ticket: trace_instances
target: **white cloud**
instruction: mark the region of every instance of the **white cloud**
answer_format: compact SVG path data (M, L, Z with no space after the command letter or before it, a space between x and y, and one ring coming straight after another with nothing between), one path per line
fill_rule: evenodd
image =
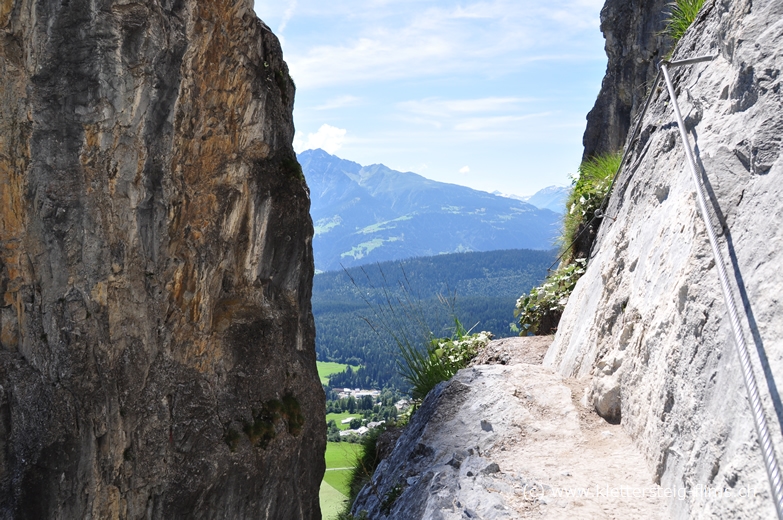
M445 100L437 98L430 98L403 102L398 104L398 108L410 113L440 117L451 117L463 114L475 113L516 111L520 105L534 100L514 97L488 97L488 98L453 100Z
M361 98L354 96L350 95L347 95L327 100L324 104L314 107L314 110L330 110L342 108L351 106L355 106L361 102Z
M286 9L278 26L277 33L278 36L281 37L286 28L288 23L292 18L297 6L298 0L290 0Z
M538 0L501 0L475 1L458 5L431 7L443 2L419 2L426 4L416 9L415 2L395 2L399 4L409 3L410 7L396 6L396 16L380 8L390 2L354 1L338 2L340 9L352 9L346 17L361 27L359 31L306 47L287 49L287 58L293 78L303 89L360 82L371 83L404 78L432 77L446 72L459 73L468 69L473 73L503 74L503 69L497 69L499 61L511 69L521 63L564 56L580 59L587 57L603 57L601 52L584 51L580 43L580 34L587 30L596 31L599 24L596 6L603 0L555 0L543 3ZM310 4L309 14L321 9Z
M551 112L529 113L530 102L538 101L532 98L508 97L486 97L488 98L446 100L438 98L429 98L398 103L397 108L403 113L398 117L406 122L432 127L438 129L445 128L460 132L485 132L491 130L506 131L524 121L531 119L549 116Z
M503 116L485 117L469 118L455 125L454 129L460 131L476 131L504 127L510 124L524 121L528 119L549 116L550 112L539 113L516 116Z
M459 170L459 173L463 174L467 174L470 173L470 167L466 165Z
M309 133L305 141L301 133L297 133L294 139L294 149L298 154L306 150L321 148L328 153L333 154L337 152L343 145L347 131L327 124L323 124L316 133Z
M443 122L430 118L421 117L415 116L410 116L404 115L396 117L398 120L417 125L429 127L438 130L444 127Z
M381 35L376 39L362 38L343 46L320 46L310 49L305 56L293 56L288 58L291 74L297 84L304 88L314 88L333 85L370 81L387 80L435 74L441 71L424 65L444 60L453 53L448 42L441 39L436 35L419 38L414 42L402 45L389 35ZM402 40L407 38L403 35L398 35Z

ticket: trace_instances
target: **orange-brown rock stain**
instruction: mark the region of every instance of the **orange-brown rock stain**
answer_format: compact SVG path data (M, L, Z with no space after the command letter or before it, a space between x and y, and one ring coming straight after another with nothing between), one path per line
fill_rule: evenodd
M102 183L105 180L101 178L104 172L100 165L100 130L98 125L84 125L84 135L85 143L80 156L80 160L85 176L87 194L92 194L94 191L94 184Z
M4 273L0 273L5 279L5 291L0 297L0 307L5 307L5 314L10 310L16 319L6 316L0 328L0 340L7 348L14 348L19 344L24 308L21 302L19 292L27 282L25 269L26 257L24 253L23 242L26 233L25 194L24 176L30 161L29 134L30 129L26 121L20 121L20 110L24 105L24 101L17 96L25 89L14 90L14 79L18 79L18 71L12 72L2 63L0 69L1 73L17 75L8 79L8 89L0 94L0 157L0 258ZM0 27L4 24L3 17L9 13L14 3L3 0L0 6ZM0 62L5 58L0 54Z
M5 26L8 22L10 15L14 5L14 0L0 0L0 28Z
M12 280L18 276L18 241L23 237L25 228L24 193L24 170L29 162L29 150L25 144L10 142L0 137L0 242L4 251L3 259L9 271L9 276ZM16 275L10 275L11 269Z
M178 263L170 293L172 304L176 309L173 326L178 330L190 330L184 335L193 339L179 349L183 361L204 371L224 357L221 335L227 328L235 309L256 305L251 301L240 301L216 311L224 272L241 273L240 265L246 256L243 249L260 237L226 236L225 222L234 221L235 197L226 197L227 193L245 193L248 189L249 168L243 168L238 154L243 144L253 143L253 160L268 154L269 146L249 136L244 116L236 107L249 107L260 101L254 98L253 86L258 83L246 65L247 57L239 54L226 54L225 50L236 46L232 40L238 34L246 33L246 20L239 16L237 2L224 1L198 3L190 35L191 45L185 56L183 69L189 72L182 82L175 126L175 152L172 165L176 204L170 213L169 253ZM211 250L220 257L206 260L198 257L196 251ZM252 226L233 225L227 228L236 234L249 232ZM243 218L254 218L239 208Z

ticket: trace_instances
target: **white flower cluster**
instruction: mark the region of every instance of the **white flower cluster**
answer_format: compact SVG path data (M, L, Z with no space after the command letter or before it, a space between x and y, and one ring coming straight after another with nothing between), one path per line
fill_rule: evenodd
M465 365L477 355L479 350L487 345L492 338L492 333L485 331L455 339L437 340L437 347L434 352L435 357L456 365Z
M519 319L521 333L536 333L542 317L548 312L555 312L562 311L568 301L569 297L575 286L577 281L586 270L586 259L577 259L573 263L559 269L549 275L544 284L531 290L530 294L521 296L516 303L515 314Z

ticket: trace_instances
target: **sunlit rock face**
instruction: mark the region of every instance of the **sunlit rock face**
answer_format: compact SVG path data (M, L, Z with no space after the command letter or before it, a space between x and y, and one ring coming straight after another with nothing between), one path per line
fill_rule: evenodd
M0 518L316 518L325 444L324 397L315 368L314 331L310 302L313 267L308 191L292 148L294 87L276 37L254 14L252 1L4 1L0 1L0 376Z
M729 322L705 228L696 206L695 192L668 92L659 84L613 192L587 270L569 300L545 363L564 375L593 378L587 398L606 418L620 422L635 439L664 487L682 489L683 497L670 500L673 518L771 518L775 515ZM783 378L783 315L780 311L783 251L783 166L781 140L783 133L783 96L781 89L783 62L783 4L777 0L708 2L678 47L674 59L717 54L715 61L674 70L672 78L698 162L702 166L711 219L716 226L751 353L762 352L765 366L755 366L779 460L783 443L779 418L782 408L767 397L778 394Z

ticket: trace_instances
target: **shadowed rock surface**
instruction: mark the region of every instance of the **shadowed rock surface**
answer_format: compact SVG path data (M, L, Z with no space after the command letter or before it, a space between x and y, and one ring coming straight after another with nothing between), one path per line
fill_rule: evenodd
M602 154L619 151L623 147L632 122L642 107L652 82L656 76L658 63L672 48L672 40L663 34L670 3L666 0L607 0L601 12L601 30L604 34L606 54L608 58L607 69L595 106L587 116L587 126L583 137L584 159Z
M251 1L44 1L0 1L0 377L0 518L316 518L325 444L324 397L315 368L314 329L310 306L313 265L309 195L292 147L294 89L276 37L256 18Z

